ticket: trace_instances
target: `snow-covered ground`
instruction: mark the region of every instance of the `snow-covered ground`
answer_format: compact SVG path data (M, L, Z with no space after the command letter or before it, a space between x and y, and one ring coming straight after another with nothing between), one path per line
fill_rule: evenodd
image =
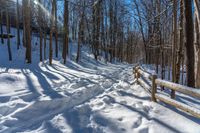
M6 45L0 45L0 125L0 132L7 133L23 132L26 133L107 133L167 133L175 132L188 133L200 133L200 120L167 105L154 103L150 101L150 97L144 90L144 89L134 83L134 78L132 72L133 65L121 64L107 64L103 62L96 62L86 49L82 53L81 62L78 64L73 61L68 59L67 65L63 65L59 59L54 59L52 66L48 66L48 62L39 63L38 46L34 46L35 52L33 52L33 64L25 64L24 59L24 50L23 48L16 52L16 47L13 42L12 46L13 58L13 62L8 62L7 49ZM195 105L200 105L200 101L196 101ZM70 52L72 58L73 60L73 52ZM72 43L71 47L75 45Z

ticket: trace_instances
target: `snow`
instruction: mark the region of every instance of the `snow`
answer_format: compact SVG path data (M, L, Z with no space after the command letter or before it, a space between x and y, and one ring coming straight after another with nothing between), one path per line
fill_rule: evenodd
M161 133L177 132L186 133L200 133L200 120L189 115L168 105L151 102L148 93L140 86L136 84L132 71L133 65L119 63L113 64L102 61L96 62L86 46L82 47L81 60L78 64L72 60L75 55L76 43L70 43L70 58L67 62L67 65L63 65L61 60L54 58L52 66L48 65L48 61L39 63L39 57L38 53L39 47L34 45L33 60L33 64L25 64L24 59L24 47L17 51L14 37L12 45L13 61L9 63L6 44L0 44L0 125L0 132L7 133L13 133L17 132L24 133L104 133ZM179 95L181 100L191 99L188 103L196 106L200 105L199 101L190 97Z

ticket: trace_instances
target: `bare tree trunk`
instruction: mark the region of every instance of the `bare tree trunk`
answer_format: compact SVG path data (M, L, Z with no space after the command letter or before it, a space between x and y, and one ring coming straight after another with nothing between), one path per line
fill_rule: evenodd
M41 7L38 5L38 10L39 8L38 13L39 11L38 15L39 14L41 14L41 15L39 15L38 22L39 20L39 26L40 30L39 28L40 32L39 30L40 38L40 60L42 63L43 59L43 45L42 47L43 43L43 31L42 33L43 25L43 21L41 20L43 20L42 16L41 16L42 14L42 11ZM39 0L39 3L41 3L41 0Z
M92 51L95 58L96 59L97 58L96 51L96 10L94 5L93 7L92 11L93 9L92 14Z
M182 78L182 85L184 85L184 62L185 64L184 59L185 61L184 49L183 50L183 55L181 67L182 67L182 76L181 74Z
M50 38L49 51L49 64L52 65L52 60L53 56L52 58L53 54L52 42L53 34L53 30L51 28L50 34Z
M195 72L195 86L196 88L200 88L200 67L199 69L200 63L200 8L199 10L200 6L200 2L198 0L194 0L195 10L195 69L196 67Z
M141 15L139 9L139 7L136 0L134 0L134 2L136 6L137 13L139 17L139 21L140 31L142 35L142 37L144 48L145 52L144 50L145 54L145 63L147 63L147 57L148 59L147 55L148 57L147 50L147 49L145 37L143 29L143 27Z
M80 56L80 51L81 53L80 49L81 41L81 37L82 33L81 35L82 29L82 23L83 19L82 21L83 18L81 18L81 22L79 22L79 26L78 37L78 44L77 53L76 62L78 63Z
M58 28L57 24L58 26L57 22L58 24L57 19L58 19L57 16L57 2L56 0L53 6L55 6L55 45L56 43L55 48L55 55L57 59L58 57L58 29L56 28Z
M198 26L199 27L196 15L195 14L195 18L194 22L195 20L194 26L195 26L194 30L195 28L195 87L199 88L200 86L200 68L198 68L200 65L200 41L199 30Z
M8 12L8 10L6 10L6 26L8 38L7 41L8 53L9 57L9 61L12 61L12 56L10 44L10 20Z
M26 44L27 42L26 47L26 57L27 63L31 63L32 62L31 57L31 21L30 14L31 16L30 7L30 0L25 0L27 1L25 7L25 27L26 33L25 31L26 35Z
M184 5L183 0L181 0L180 5L180 42L178 50L177 58L176 63L176 79L175 77L176 81L174 82L179 83L180 75L181 60L183 59L181 59L183 56L182 49L184 41L183 27L184 25L183 26L184 22L183 24L184 16L184 7L183 7Z
M109 30L109 41L110 39L109 44L109 48L110 62L112 62L113 58L114 49L113 44L114 43L113 38L114 38L113 35L114 30L113 32L113 27L114 21L113 23L114 19L113 21L114 16L113 18L114 14L113 16L113 0L110 0L109 3L109 15L110 23L109 27L110 25ZM128 53L127 54L128 56Z
M46 33L44 33L44 60L46 60Z
M197 18L197 23L200 24L200 4L199 0L194 0L195 14ZM198 28L198 29L200 33L200 25Z
M43 34L41 30L40 31L40 60L42 63L43 60L43 56L42 58L43 54Z
M105 54L105 36L104 23L105 19L104 21L104 13L103 4L102 6L101 9L102 7L101 12L101 23L100 21L101 25L101 50L102 56L106 57L104 56ZM104 54L103 55L103 53L104 53Z
M84 5L85 7L85 0L83 2L83 9L81 11L81 16L79 24L78 39L78 44L77 55L76 62L78 62L80 58L81 54L81 43L83 43L84 37L84 22L85 10Z
M185 27L186 31L186 41L185 45L186 49L187 66L186 64L187 70L187 85L191 87L195 87L195 77L194 70L195 72L194 67L195 60L194 53L194 43L193 45L194 39L194 34L193 30L194 31L192 12L192 1L190 0L184 0L185 4L184 2L185 8L185 17L186 23Z
M3 12L1 12L0 15L0 22L1 34L3 34ZM4 44L4 40L5 39L1 38L1 43Z
M26 15L26 4L27 4L25 0L23 0L22 3L22 7L23 21L23 46L26 47L27 46L26 42L27 44L26 39L26 17L25 19Z
M55 11L56 13L55 9L55 5L54 7L56 0L53 0L52 3L51 19L51 23L50 26L51 26L50 29L51 27L50 34L50 42L49 46L50 44L49 49L49 64L52 65L53 53L53 46L52 45L53 41L52 43L53 37L53 35L55 31Z
M176 56L177 40L177 0L173 0L173 5L174 3L173 10L173 36L174 34L173 38L173 42L172 55L173 56L172 59L172 81L175 82L176 82ZM171 98L175 98L175 92L173 89L171 92Z
M31 55L31 19L30 15L31 17L30 4L30 0L25 0L24 7L25 5L25 11L24 9L25 13L24 11L25 16L24 21L25 19L25 33L26 35L25 34L26 46L26 59L27 63L31 63L32 62Z
M68 1L66 0L65 0L64 9L64 35L63 48L62 55L64 62L65 65L66 63L66 57L68 53L68 49L69 37L69 11L68 7L69 9L68 5Z
M19 0L17 0L16 7L17 11L16 12L16 20L17 34L17 49L19 49L20 45L20 33L19 20L20 22L19 15Z

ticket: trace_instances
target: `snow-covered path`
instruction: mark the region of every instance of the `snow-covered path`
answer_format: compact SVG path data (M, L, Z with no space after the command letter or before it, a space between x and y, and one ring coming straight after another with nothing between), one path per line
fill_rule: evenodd
M180 112L173 108L169 109L165 105L161 105L151 102L147 93L139 86L134 83L134 78L132 74L132 66L128 65L118 65L98 63L92 60L88 60L85 58L80 65L70 61L67 67L63 65L58 61L54 61L54 65L50 66L45 63L41 63L37 65L24 66L28 68L21 68L20 64L13 67L5 68L10 64L1 65L0 84L0 99L2 103L0 105L0 132L5 132L12 133L16 132L49 133L63 132L64 133L72 132L77 133L119 133L124 132L131 133L135 132L142 133L158 133L173 132L198 133L200 130L200 120L195 119L190 116Z
M33 48L33 63L29 65L24 63L24 48L16 51L16 47L12 44L13 54L13 62L8 62L7 56L0 56L0 132L7 133L14 133L18 132L31 133L119 133L123 132L128 133L161 133L177 132L186 133L200 133L200 120L194 118L182 112L164 104L161 105L150 101L150 97L144 90L144 89L134 83L134 78L132 72L133 65L121 64L107 64L102 61L97 63L85 48L82 52L81 62L78 64L73 61L74 55L73 51L75 45L70 45L72 51L70 54L72 60L68 60L67 65L63 65L59 59L54 60L52 66L48 66L48 62L38 63L39 59L38 50L40 48ZM0 52L4 55L8 54L6 45L0 45ZM195 101L195 105L200 105L200 101Z
M68 80L64 81L58 81L61 83L50 82L51 88L47 88L49 90L46 90L47 85L43 87L37 86L35 87L36 91L31 92L30 90L25 90L29 92L25 92L20 90L12 92L12 88L8 88L11 92L10 94L6 92L2 95L2 99L8 99L1 105L0 112L2 116L1 121L2 125L10 127L4 131L9 132L14 132L18 130L22 130L22 128L29 128L39 122L43 122L43 121L52 117L53 116L63 112L63 111L68 110L78 105L82 104L98 95L99 95L112 86L113 86L113 83L117 82L115 72L122 71L123 68L109 71L105 69L113 69L114 67L109 68L109 67L101 69L96 68L92 71L86 70L82 68L82 70L75 71L74 69L61 66L57 67L57 65L62 65L57 62L58 64L53 66L54 67L46 66L42 66L39 68L48 68L48 70L54 72L54 76L59 76L68 75L68 74L73 76L68 76L69 82ZM38 70L31 70L27 77L33 79L33 74ZM1 74L3 80L2 83L6 84L3 86L9 86L10 83L6 82L3 78L6 78L5 74ZM15 80L14 78L12 82L17 82L23 83L23 80ZM36 84L40 84L38 80L32 80ZM11 73L15 73L15 70L11 70L10 69ZM9 80L15 76L12 75L11 77L7 78ZM43 89L44 90L39 92L41 93L35 92ZM36 73L43 73L42 69L41 71ZM3 72L9 75L9 72ZM20 75L20 71L16 75ZM58 71L66 72L61 74L62 73ZM15 119L8 119L12 117ZM60 70L61 67L64 70ZM49 80L54 80L52 79L46 79ZM13 83L13 87L14 87L14 83ZM18 92L21 91L21 93Z

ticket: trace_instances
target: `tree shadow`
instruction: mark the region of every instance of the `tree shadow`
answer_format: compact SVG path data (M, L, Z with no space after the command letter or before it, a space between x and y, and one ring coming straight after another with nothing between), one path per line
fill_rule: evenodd
M153 117L150 117L147 112L144 112L128 105L121 103L116 101L115 98L114 98L110 96L106 95L107 96L110 98L112 102L120 105L134 112L136 112L146 119L146 120L150 121L154 121L160 125L168 129L173 132L178 132L176 133L180 132L182 132L177 129L158 119Z
M104 127L108 127L109 125L109 129L113 131L115 133L127 132L126 131L126 129L122 128L121 129L118 125L114 124L116 123L114 122L108 118L107 118L104 116L98 113L99 114L95 114L93 118L93 119L95 122L96 123L101 126Z
M177 113L181 115L194 122L198 124L199 126L200 124L200 119L197 118L185 112L178 109L173 106L163 103L160 104L164 106L165 106L165 107L170 109L171 110L172 110Z
M64 113L64 116L67 122L72 129L74 133L92 133L95 131L92 128L87 126L87 124L89 124L91 111L92 111L90 107L86 107L88 108L81 109L75 108L68 111Z
M186 100L195 104L196 104L200 105L200 99L196 98L197 99L194 99L190 97L183 96L179 95L177 95L176 98L177 100L186 104L189 104L184 100Z
M62 98L63 96L59 94L54 90L53 91L52 87L48 82L44 75L45 75L41 68L39 66L35 68L30 72L34 72L32 73L37 77L38 81L41 86L43 90L43 93L47 96L48 96L53 99L56 98ZM51 81L53 77L54 79L55 77L55 75L53 76L48 73L49 74L45 76L49 76L48 75L51 77L48 77Z
M22 75L26 78L27 86L29 87L25 88L25 86L24 85L24 89L29 90L31 93L23 95L24 96L18 96L21 98L26 101L30 101L29 102L35 99L35 100L39 100L38 99L42 94L39 93L37 88L41 86L42 92L43 93L47 96L48 96L53 99L54 98L59 98L63 97L62 95L58 94L58 92L54 90L48 81L49 80L52 82L59 79L60 78L50 72L44 71L40 68L39 63L38 64L32 63L34 64L24 64L17 63L14 65L0 64L0 67L5 68L5 71L2 73L7 73L9 74L8 70L11 69L19 70ZM37 81L34 81L31 76L32 76L31 73L37 78ZM38 82L40 86L36 86L35 87L34 82ZM4 98L2 98L4 101L8 99L8 97ZM19 73L14 73L17 74ZM22 66L23 65L23 68Z
M160 125L170 130L170 131L178 133L181 132L181 131L175 128L160 120L156 118L152 118L150 117L145 113L130 106L120 103L117 103L125 107L130 110L138 113L142 116L145 117L148 121L152 121L150 120L154 121Z
M76 79L80 78L89 82L93 84L98 84L96 82L92 81L92 80L91 76L90 79L86 78L84 77L86 76L82 76L78 75L68 72L64 73L66 74L73 77L74 78L78 78ZM54 72L61 75L65 77L67 76L64 75L60 73L62 73L64 72L53 65L51 67L57 71L58 72ZM87 74L89 73L82 71L80 71L80 72L88 73ZM48 68L47 69L50 71L53 71ZM90 73L88 74L92 74L94 73ZM79 71L78 68L77 71ZM73 68L73 70L74 70L74 69Z
M130 93L120 90L116 92L118 93L122 96L127 96L137 98L135 99L146 100L144 101L150 100L150 98L146 96L147 97L140 97L136 95L132 94L134 93Z
M36 88L33 84L32 80L28 75L24 69L21 69L22 74L26 77L26 79L29 91L32 92L30 95L21 96L21 97L24 101L28 101L29 102L36 99L40 96L42 95L40 94L39 93Z
M109 127L112 131L116 133L120 133L120 132L125 129L120 129L114 122L102 115L98 113L92 111L92 109L88 106L90 105L85 105L81 107L76 107L64 113L64 116L67 122L72 129L74 133L101 133L103 132L101 128L99 126L104 127ZM95 128L88 125L92 122L90 121L93 120L96 124L100 125L97 127ZM94 117L91 117L92 116Z
M61 131L57 128L52 125L53 124L49 122L45 122L44 124L45 132L50 133L64 133Z
M44 64L44 67L49 71L53 73L55 73L61 76L67 80L71 82L71 78L70 80L68 76L67 78L67 76L63 74L63 71L61 71L54 67L53 65L51 66L54 70L52 70L48 67L51 67L49 66L46 64ZM69 73L64 73L67 74Z

